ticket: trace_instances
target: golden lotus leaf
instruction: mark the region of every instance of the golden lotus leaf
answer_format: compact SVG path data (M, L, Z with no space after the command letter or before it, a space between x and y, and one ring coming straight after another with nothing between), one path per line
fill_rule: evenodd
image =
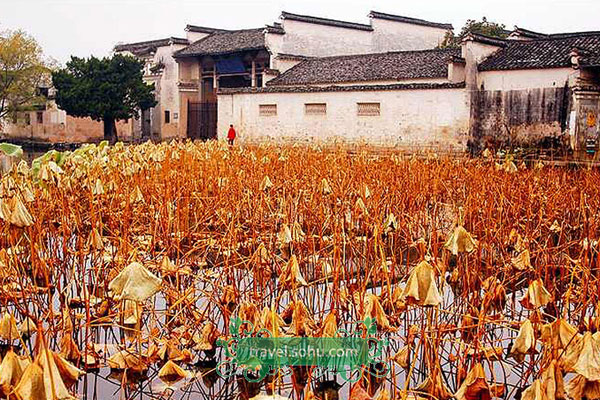
M10 392L16 387L20 380L23 373L23 369L18 357L13 350L9 350L5 355L0 364L0 395L7 398Z
M575 400L596 400L600 399L600 381L591 381L587 380L584 376L580 375L576 375L567 383L566 387L566 391L570 399Z
M520 271L524 271L532 268L529 250L525 249L517 256L512 258L511 261L512 266L516 269Z
M294 288L298 286L304 286L308 285L301 273L298 261L296 255L293 255L288 262L284 267L279 277L280 285L286 288Z
M109 283L108 288L115 296L116 298L141 302L145 301L159 291L161 287L161 279L157 277L141 264L137 262L133 262L126 267Z
M531 352L535 349L535 335L534 331L533 326L529 319L524 321L521 325L518 335L516 338L510 351L511 356L515 357L518 361L522 361L525 355Z
M12 211L9 218L10 223L18 227L22 228L31 226L34 222L33 218L21 200L19 196L13 196L12 203L11 207Z
M262 181L260 185L260 190L266 192L268 191L274 186L272 182L268 176L265 176Z
M469 372L463 382L458 389L454 396L458 400L473 400L477 399L482 400L490 400L492 396L490 391L490 387L487 381L483 367L481 363L476 363Z
M445 384L441 375L441 371L438 367L415 389L415 393L424 393L429 395L433 398L444 400L448 400L454 397L452 393Z
M12 341L16 340L20 338L20 333L15 319L9 312L5 312L0 319L0 338L8 341Z
M530 283L526 292L520 300L521 304L525 307L529 309L534 309L546 306L552 299L552 295L548 292L540 278Z
M399 365L404 369L408 369L409 367L410 347L409 345L405 345L394 355L392 359Z
M171 384L179 381L183 379L190 378L191 374L182 368L173 361L169 360L163 366L159 371L158 376L163 382Z
M437 306L443 301L435 281L435 270L430 264L425 261L422 261L414 268L409 277L401 297L409 304L414 304L424 306Z
M451 235L448 238L444 246L454 255L458 255L460 253L470 253L474 251L477 247L477 242L471 235L462 225L458 225L453 231Z

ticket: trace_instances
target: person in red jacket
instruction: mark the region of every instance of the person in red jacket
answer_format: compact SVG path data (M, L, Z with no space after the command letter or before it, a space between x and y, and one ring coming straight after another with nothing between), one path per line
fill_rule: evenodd
M236 137L236 132L232 124L231 124L227 135L227 139L230 146L232 146Z

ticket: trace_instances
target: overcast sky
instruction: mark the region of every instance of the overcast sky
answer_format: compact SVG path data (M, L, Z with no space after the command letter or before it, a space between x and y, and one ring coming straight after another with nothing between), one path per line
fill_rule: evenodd
M467 19L478 19L485 15L490 20L505 24L510 30L515 25L537 31L552 33L557 32L600 30L600 0L503 0L499 1L475 0L286 0L123 0L0 0L0 30L11 29L23 29L35 37L42 46L46 54L63 63L72 55L85 56L92 54L99 56L108 55L113 46L120 42L130 42L162 38L171 36L185 37L184 28L186 24L232 29L260 27L277 20L281 11L285 11L365 23L368 23L367 13L374 10L435 21L452 23L457 32Z

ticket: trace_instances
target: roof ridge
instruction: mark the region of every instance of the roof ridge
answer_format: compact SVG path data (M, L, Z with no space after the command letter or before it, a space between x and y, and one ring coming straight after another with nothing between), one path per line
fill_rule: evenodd
M129 47L137 47L157 45L164 42L177 41L187 41L187 39L170 36L172 37L165 37L167 38L149 40L136 42L124 43L116 44L114 47L115 51L118 47L119 48L124 50Z
M369 30L373 30L372 25L348 21L334 19L330 18L313 16L293 13L282 11L281 16L282 19L288 19L297 20L303 22L313 23L343 27L351 29Z
M418 18L410 17L387 13L371 10L369 14L369 18L376 18L392 20L400 22L408 23L412 24L436 27L452 30L454 29L453 25L449 23L443 23L430 21L423 19Z
M397 54L424 53L437 52L443 53L444 52L460 52L460 48L434 48L432 49L408 50L402 50L379 52L350 54L329 56L320 57L310 56L302 56L308 58L308 60L320 60L337 59L341 59L363 57L381 55L392 54L390 55Z

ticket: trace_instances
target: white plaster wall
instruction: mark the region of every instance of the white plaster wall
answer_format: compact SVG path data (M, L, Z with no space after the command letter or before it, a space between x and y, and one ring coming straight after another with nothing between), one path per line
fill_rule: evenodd
M348 141L364 141L375 144L384 144L390 146L431 146L443 148L464 148L467 138L469 114L469 108L466 102L466 92L462 89L435 89L437 90L332 92L314 93L271 93L219 95L218 136L224 138L230 123L235 125L240 141L283 140L309 140L326 141L337 139ZM357 116L357 102L379 102L381 106L381 116ZM327 112L326 116L308 116L304 115L305 103L327 103ZM278 110L277 116L269 117L259 116L259 104L277 104Z
M303 22L288 19L284 19L282 22L285 32L280 39L275 39L270 42L270 50L273 55L284 53L297 55L316 56L322 57L324 56L343 55L367 53L373 52L371 41L372 32ZM269 37L277 35L269 34Z
M371 18L371 24L374 30L372 34L372 40L373 52L401 51L402 50L417 50L430 49L434 48L442 42L446 33L445 29L405 23L376 18Z
M478 87L484 86L485 90L518 90L534 88L543 88L562 87L577 73L571 68L553 68L549 69L537 69L519 70L497 71L485 71L479 72L478 81Z
M280 59L273 57L271 60L272 68L278 70L282 73L290 69L301 62L303 61L301 60Z
M164 123L164 111L169 109L171 117L171 123L166 125L162 125L161 134L163 139L176 136L178 130L177 127L180 117L179 91L177 85L179 78L178 64L172 56L174 52L186 47L185 45L173 44L173 45L158 48L154 58L156 62L162 58L165 67L161 75L160 90L160 110L161 114L160 118Z
M196 42L197 41L209 35L210 34L199 32L186 31L186 37L190 43Z

